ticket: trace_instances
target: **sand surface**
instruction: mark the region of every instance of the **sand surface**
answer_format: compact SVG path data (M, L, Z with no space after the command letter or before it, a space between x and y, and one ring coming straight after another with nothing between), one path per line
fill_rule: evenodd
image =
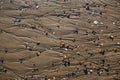
M0 0L0 80L120 80L120 0ZM86 76L83 69L87 69L88 74ZM65 66L66 62L70 62L70 65ZM66 47L59 47L64 44ZM89 71L92 70L92 72Z

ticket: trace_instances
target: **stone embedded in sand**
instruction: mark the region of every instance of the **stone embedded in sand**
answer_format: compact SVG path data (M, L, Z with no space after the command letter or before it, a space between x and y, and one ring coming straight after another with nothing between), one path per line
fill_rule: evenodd
M55 34L55 32L52 33Z
M36 8L37 9L40 7L37 5Z
M114 25L117 23L113 22L113 26Z
M99 22L97 21L92 22L97 25Z

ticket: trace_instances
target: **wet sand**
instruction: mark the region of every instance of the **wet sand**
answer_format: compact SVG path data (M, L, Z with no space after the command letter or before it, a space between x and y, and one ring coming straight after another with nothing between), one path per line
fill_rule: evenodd
M0 80L119 80L120 78L120 20L120 0L0 0Z

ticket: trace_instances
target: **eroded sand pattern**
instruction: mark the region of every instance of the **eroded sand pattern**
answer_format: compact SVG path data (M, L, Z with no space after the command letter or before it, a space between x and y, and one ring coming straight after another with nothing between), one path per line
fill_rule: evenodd
M0 80L120 80L120 0L0 0Z

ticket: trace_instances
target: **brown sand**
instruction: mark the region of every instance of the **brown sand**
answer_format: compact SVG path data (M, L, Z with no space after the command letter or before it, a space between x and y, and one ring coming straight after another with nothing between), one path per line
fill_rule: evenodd
M0 80L45 80L45 76L49 80L120 80L120 22L120 1L118 0L65 0L8 0L0 0L0 62ZM92 69L93 73L85 75L83 69L85 68L85 64L88 70ZM64 66L62 60L70 61L70 66ZM109 63L110 67L108 76L105 70L105 69ZM85 10L85 4L89 2L88 6L90 6L90 10ZM100 76L96 73L99 68L102 73ZM105 51L104 55L100 54L101 51ZM105 62L104 65L101 63L104 58ZM60 48L64 43L65 48ZM69 47L67 50L66 46L68 45Z

